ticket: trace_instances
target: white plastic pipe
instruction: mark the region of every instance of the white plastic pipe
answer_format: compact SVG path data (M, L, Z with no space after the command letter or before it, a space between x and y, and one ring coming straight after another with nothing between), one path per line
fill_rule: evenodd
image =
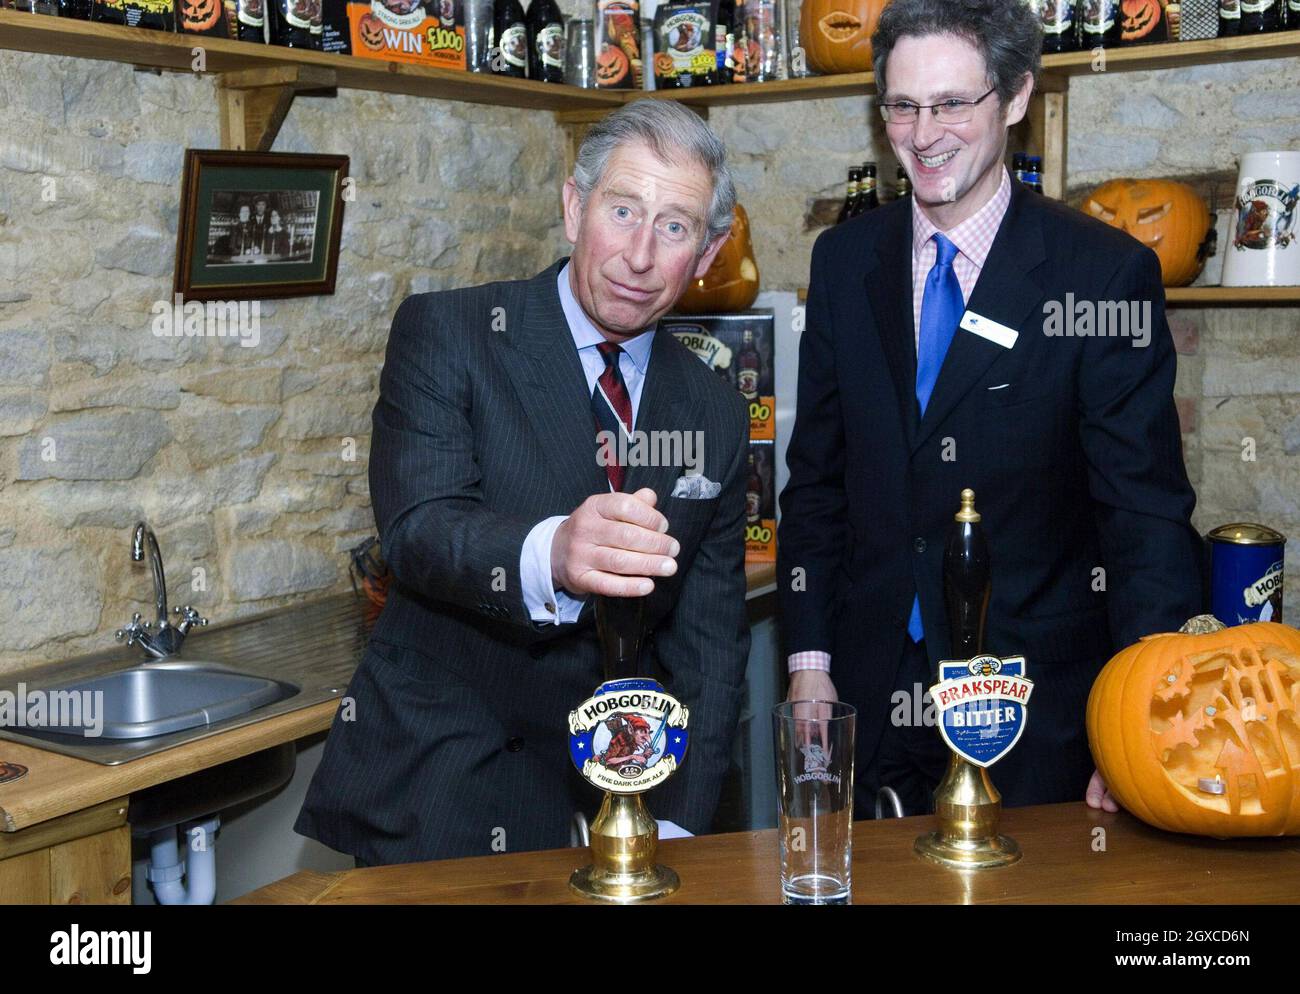
M211 905L215 898L215 840L220 821L218 816L214 815L199 822L190 823L184 832L186 851L183 859L177 845L177 825L156 830L150 835L151 859L145 875L153 886L158 902L164 905Z

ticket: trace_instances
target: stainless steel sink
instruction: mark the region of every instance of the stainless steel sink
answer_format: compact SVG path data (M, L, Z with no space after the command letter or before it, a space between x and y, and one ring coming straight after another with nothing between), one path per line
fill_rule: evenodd
M102 734L91 738L75 725L56 732L44 727L0 725L0 740L15 741L103 765L117 765L341 697L364 650L372 622L365 601L347 593L229 621L190 633L180 657L143 661L135 648L118 647L58 662L44 662L0 676L0 692L20 696L23 689L105 689ZM182 717L196 723L159 733L151 722ZM184 670L203 672L199 688L177 675ZM118 732L135 730L131 736L110 737L112 724ZM263 703L268 684L279 690Z
M49 695L72 695L82 706L68 709L42 729L49 733L110 740L141 739L185 730L232 718L299 693L298 686L259 676L238 672L219 664L190 661L154 662L97 677L41 688Z

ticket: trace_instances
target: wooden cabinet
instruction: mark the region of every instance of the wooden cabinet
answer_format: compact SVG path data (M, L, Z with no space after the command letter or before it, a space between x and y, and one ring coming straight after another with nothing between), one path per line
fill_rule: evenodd
M127 801L124 797L12 833L0 833L0 904L131 904L131 836L127 819Z

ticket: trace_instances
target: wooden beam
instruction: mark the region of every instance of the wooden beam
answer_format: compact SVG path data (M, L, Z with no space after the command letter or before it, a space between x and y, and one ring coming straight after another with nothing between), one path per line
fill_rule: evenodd
M218 84L220 107L221 144L223 148L233 150L270 151L297 92L329 90L338 85L334 70L317 66L303 65L299 66L272 66L232 71L221 75Z
M1063 201L1065 196L1067 172L1068 90L1038 90L1033 94L1025 120L1014 129L1014 141L1029 154L1040 155L1043 160L1042 182L1044 195Z

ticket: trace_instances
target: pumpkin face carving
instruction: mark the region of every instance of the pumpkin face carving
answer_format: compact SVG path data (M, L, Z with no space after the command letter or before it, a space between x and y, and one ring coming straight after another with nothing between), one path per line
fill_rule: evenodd
M220 0L182 0L180 6L181 24L182 30L194 32L203 32L211 29L216 25L223 9Z
M1122 31L1122 42L1162 41L1167 39L1168 33L1162 0L1122 0L1121 9Z
M384 47L383 36L384 24L372 13L366 13L359 21L357 26L359 35L364 45L368 48L377 51Z
M1096 679L1088 701L1087 726L1092 755L1107 786L1124 808L1153 826L1166 830L1222 837L1296 835L1300 827L1300 631L1281 624L1262 622L1226 628L1211 616L1199 616L1177 633L1148 636L1115 656Z
M1085 198L1082 208L1086 213L1128 233L1155 251L1160 260L1163 284L1167 287L1183 286L1195 279L1203 265L1202 247L1212 225L1208 207L1189 185L1171 180L1116 179L1103 184Z
M809 67L817 72L828 74L871 71L872 57L871 38L887 0L805 0L801 8L800 39L804 47Z
M603 48L597 61L595 74L598 86L607 87L617 86L627 74L629 69L629 62L625 53L618 47L606 44Z
M745 310L752 305L759 291L759 275L750 238L748 217L744 207L737 203L732 227L728 237L703 277L693 279L674 309L683 314L721 313Z

